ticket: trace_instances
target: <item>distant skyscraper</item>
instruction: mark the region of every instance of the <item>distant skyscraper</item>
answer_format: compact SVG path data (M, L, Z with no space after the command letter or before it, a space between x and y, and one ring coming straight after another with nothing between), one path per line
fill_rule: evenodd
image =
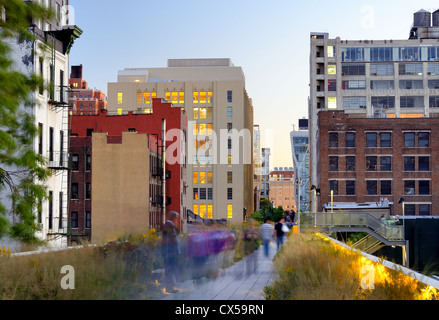
M292 153L295 176L295 194L297 210L300 211L305 212L309 211L309 145L308 140L309 142L308 132L306 123L303 118L299 126L299 131L292 131L290 134L292 149Z
M269 199L270 187L269 183L270 171L270 154L271 156L270 148L262 148L262 154L261 152L262 157L261 172L261 178L262 182L261 187L261 198L267 199L268 200Z

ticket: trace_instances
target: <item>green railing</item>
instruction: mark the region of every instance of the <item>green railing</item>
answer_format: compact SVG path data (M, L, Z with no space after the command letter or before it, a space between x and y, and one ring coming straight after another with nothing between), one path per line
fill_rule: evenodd
M352 228L354 232L354 228L367 228L389 241L404 241L404 230L403 225L399 225L395 221L389 220L382 220L377 218L371 214L366 212L327 212L323 213L300 213L300 228Z

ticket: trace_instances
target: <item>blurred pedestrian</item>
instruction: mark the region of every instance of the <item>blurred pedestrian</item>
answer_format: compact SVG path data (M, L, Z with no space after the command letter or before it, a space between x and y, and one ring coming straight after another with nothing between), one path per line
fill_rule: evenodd
M176 222L179 216L178 212L172 211L169 213L167 222L164 224L162 232L162 252L164 257L165 271L165 288L167 293L173 293L179 291L175 288L176 282L176 275L178 267L178 262L180 250L179 246L178 231L176 226Z
M285 233L283 229L284 223L283 225L284 220L283 218L279 218L274 227L276 232L276 237L277 251L279 251L282 245L283 245Z
M269 255L269 246L272 239L273 241L274 235L274 230L273 226L270 222L269 218L265 218L264 220L264 224L261 225L261 240L263 241L264 249L264 253L267 258Z

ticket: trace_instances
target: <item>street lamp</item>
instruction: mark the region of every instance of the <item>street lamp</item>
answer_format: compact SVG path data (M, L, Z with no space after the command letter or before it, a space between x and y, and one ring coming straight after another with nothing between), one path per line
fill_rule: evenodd
M406 266L408 265L407 256L407 242L405 238L405 213L404 198L401 197L398 203L402 205L402 209L403 225L402 235L404 240L406 244L403 247L402 245L403 251L403 265Z

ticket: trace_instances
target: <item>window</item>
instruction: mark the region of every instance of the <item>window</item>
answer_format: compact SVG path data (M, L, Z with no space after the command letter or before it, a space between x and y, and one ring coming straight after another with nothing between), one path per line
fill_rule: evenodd
M370 67L370 73L371 75L380 76L393 76L394 74L394 65L392 64L371 64Z
M346 147L349 148L355 147L355 133L351 132L347 132L346 135Z
M420 63L411 63L407 64L399 64L399 75L423 75L423 65Z
M346 171L355 171L356 162L356 158L353 156L347 156L346 159Z
M232 103L233 101L233 92L231 91L227 91L227 103Z
M420 156L422 157L418 157L418 171L430 171L430 157L426 156Z
M355 195L355 181L346 181L346 195Z
M207 172L207 183L213 183L213 172Z
M77 229L78 227L78 212L72 212L71 215L71 226L73 229Z
M366 171L377 171L377 157L375 156L367 156L366 159Z
M439 106L439 96L430 96L429 99L429 107L432 108L438 108Z
M228 219L232 219L233 217L233 206L232 204L228 204L227 207L227 217Z
M207 215L208 219L213 219L213 205L209 204L207 206Z
M419 195L430 195L430 181L419 181Z
M338 195L339 194L339 190L338 185L339 187L339 182L336 180L332 180L329 182L330 186L330 191L334 191L333 192L334 195Z
M404 147L415 147L415 133L410 132L408 133L404 133Z
M72 183L71 186L71 199L76 200L80 199L79 198L79 194L78 183Z
M385 47L382 47L378 48L370 48L370 61L379 62L389 61L393 61L393 48Z
M198 184L198 172L193 172L193 184Z
M431 214L431 205L429 204L420 204L419 207L419 215L422 216L426 216Z
M143 94L141 92L137 92L137 104L143 104Z
M403 90L406 89L423 89L423 80L400 80L399 83L399 88Z
M366 147L377 147L377 133L366 133Z
M227 188L227 200L233 200L233 188Z
M366 89L366 81L362 80L350 80L348 81L343 81L342 84L342 89L345 90L359 90Z
M233 183L233 172L227 172L227 183L229 184Z
M123 104L123 94L122 92L118 92L117 95L117 104Z
M328 74L331 75L335 75L337 74L336 69L337 71L336 66L335 64L328 64L327 71L328 69Z
M368 180L367 182L366 180L367 195L377 195L377 181L373 180Z
M421 48L419 47L403 47L399 48L399 57L400 61L419 61L421 58Z
M79 156L77 154L73 154L72 157L72 170L74 171L78 171L79 169Z
M198 104L199 102L199 92L193 92L193 102L194 104Z
M391 109L395 108L395 97L389 96L385 96L381 97L372 97L371 101L372 105L372 108L376 108Z
M227 117L228 119L232 119L233 117L233 108L231 107L227 107Z
M415 193L415 181L413 180L405 180L404 183L404 194L407 195L414 195Z
M400 107L403 108L424 108L424 97L422 96L401 96L400 99Z
M431 89L439 89L439 80L429 80L428 83L428 88Z
M404 159L404 171L415 171L415 157L413 156L405 156Z
M86 171L90 171L91 169L91 155L88 155L87 153L86 158Z
M86 214L85 224L85 228L90 229L91 227L91 212L87 211Z
M330 133L329 136L329 147L338 147L338 133Z
M347 75L365 75L365 65L363 64L361 65L343 65L342 68L342 75L346 76Z
M332 58L336 56L336 47L334 46L328 46L327 49L327 56L328 58Z
M388 156L384 156L380 158L380 171L392 171L392 157Z
M206 184L206 172L199 172L199 184Z
M50 127L49 132L49 160L52 161L54 160L54 128L52 127Z
M366 107L366 97L343 97L343 109L365 109Z
M199 190L199 194L200 200L206 200L207 198L206 188L200 188Z
M404 214L407 215L415 215L416 213L416 205L414 204L404 204Z
M329 159L329 171L338 171L338 156L330 156Z
M38 151L41 156L43 153L43 125L44 124L40 123L38 125Z
M328 91L333 92L333 91L337 91L337 81L335 80L328 80Z
M85 186L85 199L91 199L91 185L90 183L86 183Z
M198 200L199 198L199 192L198 188L193 188L193 198L194 200Z
M344 62L349 62L364 61L364 48L342 48L341 51L341 61Z
M370 86L372 90L394 90L394 81L392 80L372 80L374 81L370 81Z
M337 109L337 98L335 97L328 97L328 109Z
M213 188L208 188L207 190L208 194L206 195L208 195L207 199L209 200L213 200Z
M428 75L439 75L439 63L429 63L428 66Z
M419 133L418 134L418 147L429 147L429 138L430 134L427 132L421 132Z
M392 190L391 185L392 187L392 181L386 180L382 181L381 182L381 195L390 195L392 194Z
M227 123L227 127L228 133L231 133L231 131L233 128L233 124L231 123Z
M200 214L199 213L199 208L198 204L194 204L193 207L193 213L196 215Z
M392 147L392 134L388 132L382 132L384 133L380 133L380 147Z
M89 137L91 137L94 130L92 129L87 129L86 131L86 135Z

